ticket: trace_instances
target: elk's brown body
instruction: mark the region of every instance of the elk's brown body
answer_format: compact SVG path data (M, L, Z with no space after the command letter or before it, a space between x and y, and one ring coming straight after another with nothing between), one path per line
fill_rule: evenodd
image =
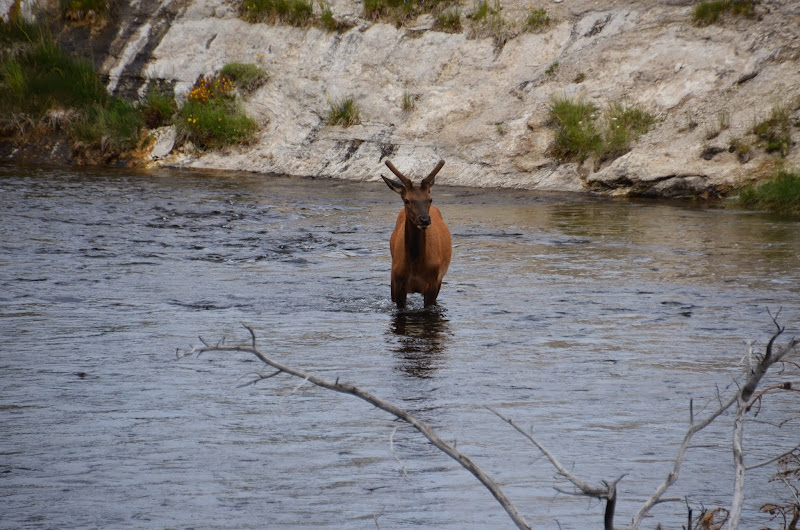
M390 239L390 247L392 258L391 285L391 296L398 308L405 308L408 293L422 293L425 306L435 304L440 290L443 278L449 267L452 251L451 236L438 208L432 205L430 191L436 175L445 163L442 159L430 174L417 186L397 169L388 159L385 165L400 179L400 183L382 175L389 188L401 195L405 207L399 211L395 228Z

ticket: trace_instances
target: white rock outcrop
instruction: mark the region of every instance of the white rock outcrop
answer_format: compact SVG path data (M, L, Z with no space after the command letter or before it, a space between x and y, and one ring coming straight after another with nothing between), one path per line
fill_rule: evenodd
M762 173L775 157L756 150L746 163L728 149L733 138L745 138L756 121L766 118L775 105L791 105L795 119L800 102L800 7L793 0L765 0L758 4L758 18L726 16L720 23L701 28L692 24L692 4L679 0L629 2L572 0L543 4L555 21L543 33L523 33L498 48L493 39L428 30L424 19L405 28L360 20L360 4L344 1L330 3L335 16L358 22L344 33L244 22L225 0L193 0L172 22L145 67L144 77L175 81L178 93L186 93L199 75L211 74L232 61L260 64L272 79L247 99L246 110L261 126L254 145L187 158L165 157L161 163L200 167L371 180L378 180L386 156L410 175L422 175L442 157L448 162L436 182L473 186L499 186L572 191L591 189L665 196L713 193ZM616 101L634 103L659 116L659 122L626 155L606 163L558 164L547 152L554 133L545 123L550 99L559 95L582 97L602 107ZM346 128L325 126L328 100L352 96L360 108L362 124ZM528 2L503 3L506 17L523 16ZM407 112L402 109L405 94L415 98L415 108ZM798 164L798 148L791 149L788 164Z

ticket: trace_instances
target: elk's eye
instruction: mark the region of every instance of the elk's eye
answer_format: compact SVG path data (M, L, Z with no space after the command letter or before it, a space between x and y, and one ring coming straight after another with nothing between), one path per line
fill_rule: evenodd
M411 202L407 199L403 199L403 200L405 204L409 204Z

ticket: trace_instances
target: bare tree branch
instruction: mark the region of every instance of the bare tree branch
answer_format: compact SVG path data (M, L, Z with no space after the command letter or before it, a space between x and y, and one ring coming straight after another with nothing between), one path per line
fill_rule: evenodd
M431 427L406 411L354 385L347 383L332 382L301 370L287 366L268 357L257 348L256 335L251 327L243 325L249 331L252 340L250 345L224 345L193 347L182 354L178 352L178 358L193 355L199 355L207 351L237 352L250 353L266 364L281 372L303 379L301 386L307 381L319 387L357 397L409 424L424 436L438 449L452 458L479 480L492 494L519 528L527 530L531 527L495 481L490 478L483 470L468 457L443 440Z
M744 418L748 401L753 395L760 381L770 367L795 348L800 341L797 337L792 338L789 342L773 351L775 340L786 330L777 323L777 315L770 314L777 328L770 340L763 356L756 363L752 348L752 343L748 343L748 350L746 355L747 365L744 385L740 387L736 393L723 402L718 390L719 407L699 423L692 423L678 451L672 470L635 515L630 528L638 528L644 518L665 492L677 480L684 457L693 436L713 422L718 417L732 406L737 405L734 423L733 448L735 470L734 491L728 529L737 530L744 499L744 468L742 445Z
M738 530L742 510L744 502L744 482L745 476L744 453L742 447L744 424L744 417L748 408L748 401L753 395L759 383L770 367L792 351L800 341L797 337L793 337L786 345L775 347L775 340L786 330L777 321L780 310L772 317L777 329L770 340L760 362L748 375L747 382L737 396L737 408L734 423L733 439L734 473L734 486L733 497L728 525L729 530Z
M744 467L747 471L754 469L766 466L783 458L793 453L800 448L800 443L791 449L779 455L764 461Z
M552 453L529 432L527 432L521 428L511 419L504 416L492 408L488 407L486 408L492 412L519 432L533 443L548 459L555 468L558 474L566 479L574 485L580 492L571 492L556 488L560 493L584 495L606 501L606 506L604 520L604 525L606 530L613 530L613 522L616 500L616 486L626 475L624 474L618 478L611 484L604 480L602 487L592 487L584 482L573 473L565 468Z

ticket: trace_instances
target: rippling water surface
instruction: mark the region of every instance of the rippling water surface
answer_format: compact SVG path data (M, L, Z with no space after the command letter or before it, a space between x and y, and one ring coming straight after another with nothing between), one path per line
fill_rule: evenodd
M556 492L552 468L529 443L485 408L491 406L528 428L565 463L592 484L627 474L619 485L618 524L625 524L667 473L687 426L691 398L696 416L711 409L739 372L745 339L767 340L774 327L765 309L778 310L793 334L800 328L800 223L763 214L704 209L690 204L602 200L524 192L437 187L434 196L453 232L454 258L436 310L422 310L420 297L399 314L389 301L389 235L401 202L384 184L172 171L145 173L0 167L0 527L44 528L194 527L199 528L511 528L504 511L474 478L412 430L357 399L320 390L283 376L240 388L261 365L246 356L214 354L176 360L174 353L200 341L246 341L242 322L255 328L262 348L278 360L328 378L352 382L418 415L496 478L531 523L540 528L599 528L603 506ZM731 482L730 417L698 436L670 496L689 497L695 508L729 504ZM746 429L748 461L756 462L798 443L797 397L775 394ZM785 487L768 481L774 466L748 473L746 527L767 523L758 506L786 497ZM647 525L680 528L686 512L683 502L658 506Z

